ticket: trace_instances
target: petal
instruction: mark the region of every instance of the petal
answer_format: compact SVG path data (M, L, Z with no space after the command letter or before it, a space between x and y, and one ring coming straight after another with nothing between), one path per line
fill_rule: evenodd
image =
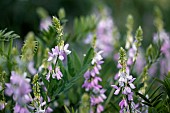
M64 46L64 50L67 50L69 46L69 44L67 44Z
M133 77L131 75L126 77L128 78L126 79L131 80Z
M69 50L65 50L65 52L67 55L71 53L71 51Z
M118 95L120 91L120 88L118 88L115 92L115 93L113 94Z
M134 78L130 80L130 84L131 83L137 78Z
M129 84L132 89L135 89L136 88L133 83L131 83Z
M131 93L131 91L130 87L125 87L125 89L127 93Z
M64 56L60 55L59 54L59 58L62 62L64 60Z
M115 85L110 85L114 88L117 89L119 88Z
M47 61L49 62L53 60L53 57L50 56Z

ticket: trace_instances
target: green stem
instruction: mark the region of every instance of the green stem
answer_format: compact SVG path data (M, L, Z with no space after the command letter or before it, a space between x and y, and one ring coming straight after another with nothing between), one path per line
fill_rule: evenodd
M4 41L1 42L2 46L2 50L4 53Z
M113 95L115 89L113 87L105 103L104 107L106 107L109 102L110 102L111 98Z
M13 39L11 39L10 42L8 53L8 58L10 58L12 47L13 43Z

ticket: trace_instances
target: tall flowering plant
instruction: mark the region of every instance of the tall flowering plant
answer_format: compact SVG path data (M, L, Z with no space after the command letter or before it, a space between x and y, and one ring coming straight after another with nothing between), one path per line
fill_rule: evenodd
M118 63L121 65L121 69L119 70L118 81L118 85L111 85L112 87L116 89L114 94L117 95L121 92L122 94L122 99L119 104L119 105L121 109L120 110L121 113L127 112L125 113L129 113L133 111L134 113L135 109L135 105L133 101L133 94L134 94L132 90L133 89L135 89L135 87L133 83L136 78L132 78L134 77L132 75L128 75L130 74L128 69L126 68L127 66L127 58L125 50L122 48L120 48L119 53L119 59Z
M133 24L134 24L132 15L128 16L126 26L127 30L126 37L126 42L118 41L119 35L115 22L113 23L112 18L106 15L99 21L95 21L99 19L94 16L81 17L76 19L74 25L73 32L67 32L68 29L64 30L64 26L66 22L64 10L63 9L59 11L58 18L53 16L51 25L43 25L41 31L38 35L31 32L29 32L23 45L21 51L17 49L17 42L13 43L13 40L20 37L12 31L0 30L0 112L29 113L59 113L63 112L70 113L107 113L111 112L130 113L156 113L154 112L169 113L170 109L169 105L170 101L170 87L169 60L168 62L170 48L168 44L170 41L169 36L163 28L163 22L159 11L157 9L158 18L155 19L155 24L157 28L157 34L155 34L153 42L146 50L141 45L143 38L143 32L141 27L138 28L135 35L133 35ZM86 54L85 51L89 47L79 40L86 36L90 33L95 33L97 37L93 37L92 44ZM118 61L118 69L115 68L116 64L111 57L106 57L117 51L119 51L116 62ZM156 70L152 70L156 74L151 77L149 72L154 63L158 64ZM146 51L144 55L146 59L139 59L141 50ZM121 44L125 44L125 49L121 48L117 50ZM118 71L115 81L112 75ZM160 73L166 77L158 79ZM117 53L112 55L116 57Z
M95 49L94 50L94 54L92 59L91 61L91 65L89 69L85 72L84 76L85 80L82 86L84 89L85 87L85 91L89 93L90 97L90 113L100 113L105 110L104 109L104 108L102 104L106 98L106 95L104 94L106 90L104 89L103 88L103 87L98 83L102 81L102 79L103 78L99 77L100 71L102 69L101 64L103 64L104 63L103 58L101 55L103 52L103 51L96 52ZM93 42L93 48L96 48L95 47L96 41L96 37L94 37L92 44Z

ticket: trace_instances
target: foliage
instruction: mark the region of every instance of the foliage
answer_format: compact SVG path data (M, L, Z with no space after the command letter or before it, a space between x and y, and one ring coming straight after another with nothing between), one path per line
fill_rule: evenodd
M20 110L27 110L32 113L37 112L52 112L59 113L63 112L70 113L80 113L99 112L114 113L123 112L136 113L140 112L159 113L170 112L170 79L169 64L170 45L169 47L170 37L164 28L163 17L158 7L155 7L155 17L153 21L157 30L153 37L153 41L145 49L143 46L143 42L145 39L145 30L143 30L143 26L139 26L134 34L135 17L134 19L132 14L127 17L127 22L123 27L128 29L125 35L120 33L110 16L107 11L101 11L101 9L96 9L101 13L84 16L75 18L71 30L67 30L67 23L66 14L63 8L58 11L58 16L53 16L50 25L45 29L41 29L39 33L29 32L25 37L25 41L22 43L18 42L20 36L14 33L14 31L0 30L0 97L0 109L3 112L16 112L19 108L19 112L23 112ZM39 9L38 11L43 18L45 18L43 9ZM126 37L126 41L122 38L120 37ZM102 52L100 47L102 47L104 46ZM83 87L85 83L86 88ZM156 64L156 70L154 67Z

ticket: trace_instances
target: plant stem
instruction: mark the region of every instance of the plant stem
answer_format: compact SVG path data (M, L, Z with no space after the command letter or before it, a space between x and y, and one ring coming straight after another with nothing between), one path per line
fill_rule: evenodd
M4 53L4 41L1 42L2 46L2 50Z
M10 58L12 47L13 43L13 39L11 39L10 42L8 53L8 58Z
M104 107L106 107L109 102L110 102L111 98L112 97L114 92L114 88L113 87L109 95L109 96L106 101Z

